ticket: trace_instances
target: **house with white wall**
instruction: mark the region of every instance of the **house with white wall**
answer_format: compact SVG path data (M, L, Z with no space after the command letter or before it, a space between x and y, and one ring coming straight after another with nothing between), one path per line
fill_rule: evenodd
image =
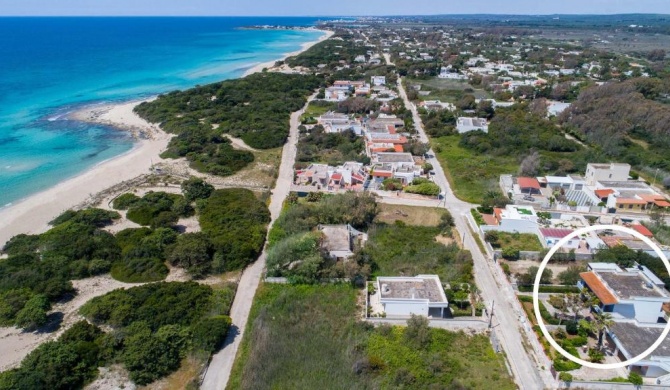
M632 321L638 324L656 324L666 316L662 308L664 303L670 302L670 296L666 290L659 287L641 269L630 269L626 270L616 269L593 269L580 274L581 279L577 286L589 288L601 301L596 310L612 314L614 321Z
M415 277L378 277L376 284L379 302L388 317L408 317L412 315L419 315L427 317L434 317L443 318L449 307L448 300L442 286L439 276L435 275L419 275Z
M598 164L590 163L587 165L586 176L586 181L588 185L595 186L597 182L604 181L616 182L623 181L627 181L630 174L631 167L629 164L621 163Z

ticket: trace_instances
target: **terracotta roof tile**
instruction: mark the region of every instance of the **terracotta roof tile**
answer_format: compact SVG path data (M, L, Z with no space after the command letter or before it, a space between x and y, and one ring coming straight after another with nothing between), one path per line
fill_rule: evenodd
M610 305L618 303L617 299L603 283L600 279L595 273L591 272L580 273L581 279L587 284L589 288L598 298L604 305Z
M599 199L603 199L608 197L609 195L614 193L615 192L611 189L603 189L599 190L595 190L594 192Z
M638 232L647 237L653 237L653 233L646 227L644 225L638 224L634 224L636 225L632 225L631 228Z
M537 179L533 178L525 177L521 177L517 178L517 184L522 188L531 188L540 190L539 189L541 188L539 183Z

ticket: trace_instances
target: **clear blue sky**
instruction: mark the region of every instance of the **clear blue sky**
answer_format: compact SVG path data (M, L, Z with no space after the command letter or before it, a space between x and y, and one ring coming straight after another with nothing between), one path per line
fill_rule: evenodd
M670 0L473 0L281 0L0 0L0 15L156 15L267 16L396 15L410 15L487 13L508 14L600 14L625 13L661 13L670 14Z

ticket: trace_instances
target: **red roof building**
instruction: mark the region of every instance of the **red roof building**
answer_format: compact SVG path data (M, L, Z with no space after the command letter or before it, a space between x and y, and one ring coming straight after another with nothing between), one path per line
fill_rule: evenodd
M539 182L536 178L524 177L517 178L517 183L519 186L521 192L527 194L539 194L542 192L540 191L541 187Z
M614 193L615 192L611 189L602 189L600 190L595 190L594 192L597 197L602 200L608 198L609 196L610 195Z
M561 239L567 236L573 232L573 230L566 229L546 228L541 228L540 231L542 235L546 238L554 238Z
M651 238L654 236L652 232L646 227L644 225L638 224L634 224L636 225L632 225L631 228L646 237Z
M580 274L581 277L591 291L596 295L603 305L610 305L618 303L618 299L611 293L609 289L594 272L586 272Z

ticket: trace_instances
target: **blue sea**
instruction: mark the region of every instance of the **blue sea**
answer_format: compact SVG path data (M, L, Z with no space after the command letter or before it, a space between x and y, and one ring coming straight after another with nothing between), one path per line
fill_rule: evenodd
M312 26L318 21L312 18L0 18L0 207L4 207L76 175L101 162L130 150L134 143L127 133L116 129L68 120L66 114L84 105L131 100L170 91L242 76L245 71L259 63L281 58L286 53L300 49L302 44L316 39L322 34L314 31L275 30L246 30L239 27L254 25Z

